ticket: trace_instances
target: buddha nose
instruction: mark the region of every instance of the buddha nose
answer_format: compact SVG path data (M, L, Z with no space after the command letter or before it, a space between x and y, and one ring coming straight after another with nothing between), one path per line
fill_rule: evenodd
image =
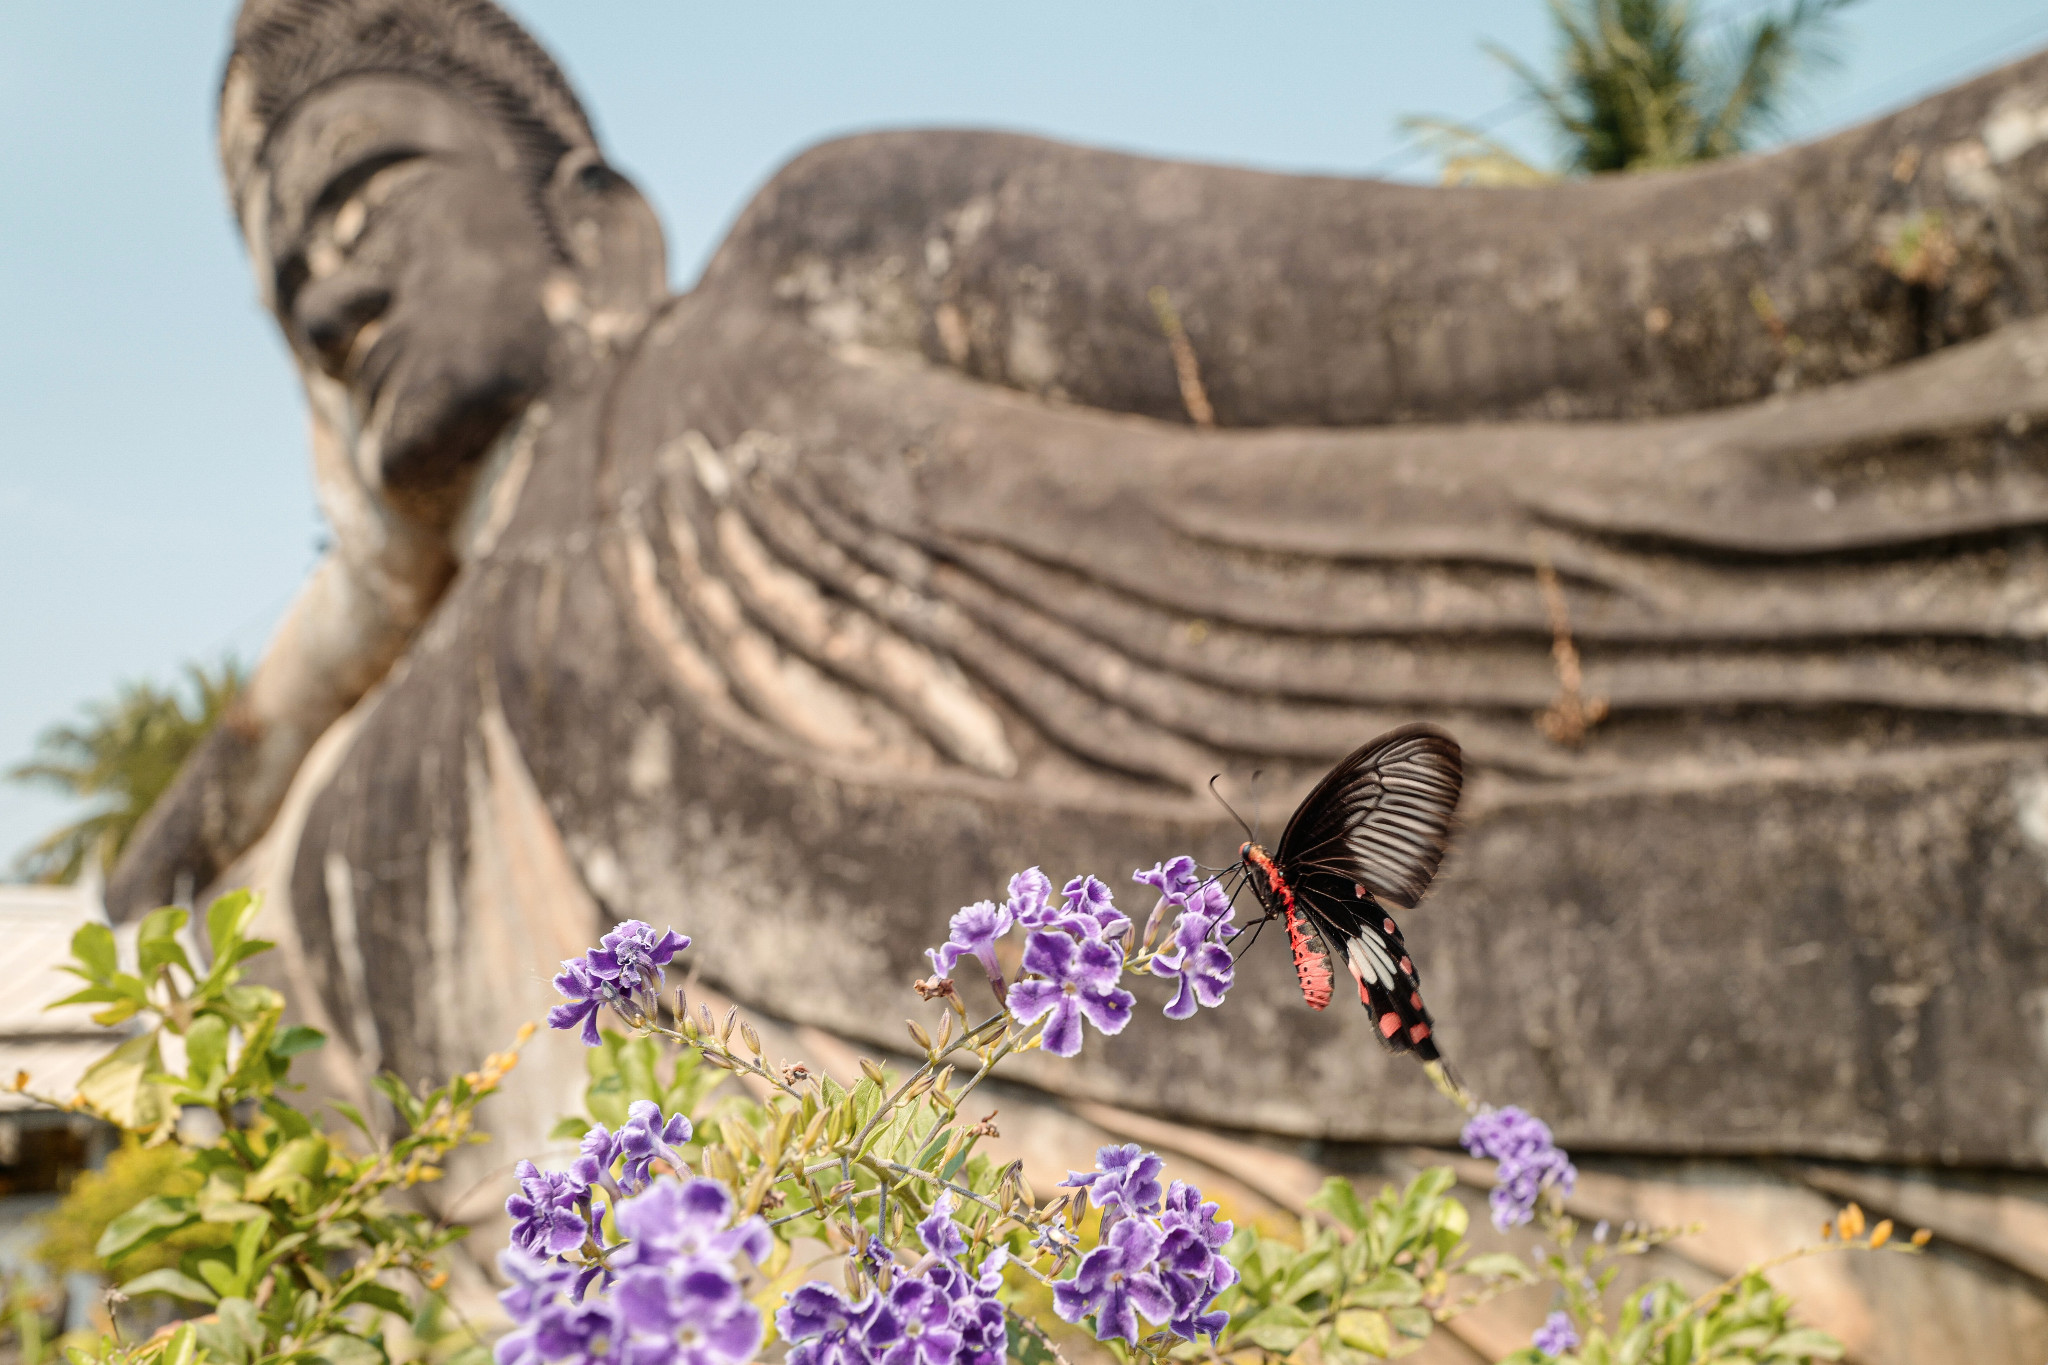
M382 317L392 301L389 290L344 271L304 286L292 308L301 333L324 372L335 379L345 379L350 359L364 330Z

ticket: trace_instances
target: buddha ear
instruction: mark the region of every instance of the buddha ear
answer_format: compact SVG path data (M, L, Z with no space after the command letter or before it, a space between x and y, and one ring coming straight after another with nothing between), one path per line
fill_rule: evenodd
M565 155L557 165L547 190L548 209L576 266L587 302L592 308L642 311L666 295L667 289L665 246L658 217L630 180L606 164L594 149L579 148Z

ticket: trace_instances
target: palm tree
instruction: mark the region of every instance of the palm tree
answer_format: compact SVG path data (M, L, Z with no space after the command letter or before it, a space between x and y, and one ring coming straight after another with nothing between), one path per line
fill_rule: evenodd
M1728 37L1717 43L1705 36L1683 0L1549 0L1561 41L1561 73L1552 83L1512 53L1491 44L1486 49L1513 71L1529 97L1539 105L1565 151L1564 172L1596 173L1669 167L1737 154L1777 126L1795 73L1833 60L1827 40L1834 16L1856 0L1798 0L1728 24ZM1478 129L1439 119L1409 118L1402 125L1434 144L1444 157L1446 179L1473 183L1508 183L1551 178Z
M16 872L48 884L75 880L92 860L111 863L157 798L169 786L185 760L241 692L247 677L239 663L229 658L212 670L188 663L185 670L192 694L189 701L175 690L144 682L120 684L113 699L86 704L84 723L53 725L39 737L34 756L6 773L9 781L51 784L76 797L95 799L97 806L80 819L49 834L16 857Z

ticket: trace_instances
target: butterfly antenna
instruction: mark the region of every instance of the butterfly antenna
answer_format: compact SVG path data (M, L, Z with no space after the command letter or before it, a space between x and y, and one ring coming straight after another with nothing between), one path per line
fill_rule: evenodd
M1256 836L1251 825L1247 824L1243 818L1221 795L1216 785L1220 777L1220 773L1212 776L1208 784L1211 793L1244 831L1249 841L1256 842Z

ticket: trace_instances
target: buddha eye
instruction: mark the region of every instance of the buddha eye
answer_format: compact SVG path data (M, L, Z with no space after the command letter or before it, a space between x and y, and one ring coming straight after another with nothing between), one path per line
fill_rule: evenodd
M345 250L353 246L360 235L368 217L368 208L363 195L359 192L348 199L334 215L331 230L335 244Z

